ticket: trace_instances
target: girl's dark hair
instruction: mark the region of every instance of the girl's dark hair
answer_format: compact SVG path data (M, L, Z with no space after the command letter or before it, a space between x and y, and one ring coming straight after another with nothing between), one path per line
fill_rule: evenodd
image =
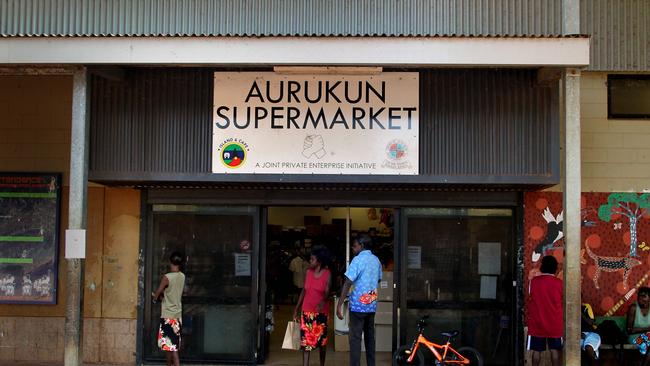
M311 255L315 256L318 261L321 265L321 267L328 267L331 259L331 256L329 251L327 247L321 246L317 246L312 250Z
M169 259L171 263L178 266L182 265L184 259L182 254L180 252L176 251L175 251L170 255Z
M638 290L637 296L639 296L643 294L648 295L650 295L650 287L646 287L645 286L641 287Z
M554 274L557 272L558 264L557 260L555 257L551 255L547 255L542 258L542 260L540 270L542 273L549 274Z

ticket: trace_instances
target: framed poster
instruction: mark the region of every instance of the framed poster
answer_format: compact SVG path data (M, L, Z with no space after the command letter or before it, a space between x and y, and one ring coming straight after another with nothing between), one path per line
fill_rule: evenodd
M60 220L61 174L37 173L0 173L0 303L43 304L56 304L58 256Z

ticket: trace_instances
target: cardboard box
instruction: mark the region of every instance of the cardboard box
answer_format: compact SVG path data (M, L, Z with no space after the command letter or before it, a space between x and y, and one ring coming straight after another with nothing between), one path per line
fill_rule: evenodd
M393 301L393 293L394 289L393 272L383 271L382 274L382 279L378 285L378 301Z
M392 325L393 321L393 302L379 301L377 304L377 308L375 316L375 322L378 326L380 324L387 325Z
M334 339L334 348L335 352L349 352L349 339L347 334L343 335L335 334ZM365 347L364 342L362 336L361 351L365 353Z
M321 234L321 226L319 225L307 225L306 228L306 235L309 237L313 237L320 236Z
M346 335L341 335L335 334L334 337L334 348L335 352L349 352L349 345L348 336Z

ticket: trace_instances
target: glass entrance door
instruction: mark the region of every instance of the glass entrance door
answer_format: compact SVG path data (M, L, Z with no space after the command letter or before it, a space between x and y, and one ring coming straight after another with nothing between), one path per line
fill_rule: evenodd
M401 258L399 265L401 277L401 308L407 310L400 313L400 343L404 344L415 337L417 320L426 313L430 316L425 333L428 338L442 342L441 332L452 330L461 331L454 345L475 347L483 355L486 365L514 365L513 342L516 329L512 321L515 311L516 287L512 286L515 276L514 234L515 228L512 209L436 208L408 208L403 210Z
M254 363L256 355L257 329L257 287L259 244L257 236L259 232L259 210L255 207L224 207L189 205L152 205L149 216L148 231L145 294L153 292L164 274L168 271L169 255L174 251L180 251L187 257L186 263L182 270L187 276L182 300L183 312L181 362L221 362ZM160 304L151 304L150 297L145 297L144 356L145 361L162 361L165 355L157 348L156 335L160 317Z

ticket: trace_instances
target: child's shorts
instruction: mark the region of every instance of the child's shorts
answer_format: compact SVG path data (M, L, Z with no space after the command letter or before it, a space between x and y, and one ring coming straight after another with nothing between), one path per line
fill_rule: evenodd
M554 349L559 350L563 348L563 338L559 337L560 338L552 338L532 336L528 335L527 349L535 351L542 352L546 350L548 345L548 349Z

